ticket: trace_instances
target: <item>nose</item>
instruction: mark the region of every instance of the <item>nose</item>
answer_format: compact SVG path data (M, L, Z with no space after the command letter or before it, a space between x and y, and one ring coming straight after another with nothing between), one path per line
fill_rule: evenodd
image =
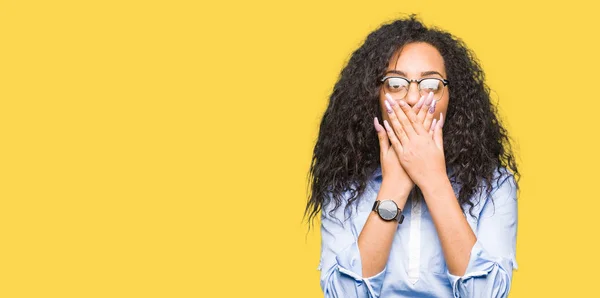
M404 100L411 106L413 106L419 101L420 97L420 93L417 84L415 84L411 83L409 86L408 92Z

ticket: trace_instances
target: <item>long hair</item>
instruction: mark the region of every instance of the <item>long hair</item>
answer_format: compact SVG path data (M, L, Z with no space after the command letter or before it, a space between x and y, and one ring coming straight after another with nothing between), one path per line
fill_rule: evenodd
M490 90L485 81L485 75L476 57L461 40L437 28L428 28L413 15L383 25L368 35L365 41L351 56L335 84L321 122L308 176L310 191L304 215L310 223L324 206L331 203L335 204L330 210L331 214L346 201L346 209L362 196L371 177L380 164L379 142L372 123L373 116L381 115L379 100L379 80L384 73L393 54L405 45L414 42L425 42L435 47L443 58L449 82L450 98L444 128L444 150L447 168L452 168L450 179L461 186L457 197L463 211L468 207L471 214L476 203L473 196L483 181L489 195L492 190L493 175L503 167L509 170L518 182L519 174L507 132L497 117L497 109L490 101ZM345 201L344 195L346 191L349 195Z

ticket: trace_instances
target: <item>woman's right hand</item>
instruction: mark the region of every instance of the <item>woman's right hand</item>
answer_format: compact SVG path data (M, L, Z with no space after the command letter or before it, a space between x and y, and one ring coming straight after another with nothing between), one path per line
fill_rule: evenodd
M414 183L402 167L394 148L390 141L389 134L400 134L404 131L395 132L386 120L384 120L384 126L381 125L377 117L374 117L374 125L378 136L380 148L380 160L383 179L382 186L403 192L412 190ZM433 101L433 92L428 95L421 97L417 104L413 108L418 117L414 120L422 123L427 131L433 126L434 122L433 116L435 111L435 101ZM391 111L391 107L386 106L387 112ZM391 97L386 94L387 98L393 100ZM393 146L400 146L398 144Z
M380 161L383 180L382 181L382 188L384 186L398 189L399 190L410 190L414 187L414 183L402 167L399 161L398 157L390 143L386 130L379 122L377 117L374 117L374 124L379 139L380 151ZM387 124L387 120L384 120L384 125Z

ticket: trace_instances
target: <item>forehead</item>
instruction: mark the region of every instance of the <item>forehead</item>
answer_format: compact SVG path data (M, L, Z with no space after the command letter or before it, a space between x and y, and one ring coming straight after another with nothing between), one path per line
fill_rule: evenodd
M403 72L412 77L419 77L422 72L429 71L436 71L445 76L446 74L443 58L437 49L428 43L420 42L418 43L411 43L407 44L397 51L393 55L389 62L387 70L398 70Z

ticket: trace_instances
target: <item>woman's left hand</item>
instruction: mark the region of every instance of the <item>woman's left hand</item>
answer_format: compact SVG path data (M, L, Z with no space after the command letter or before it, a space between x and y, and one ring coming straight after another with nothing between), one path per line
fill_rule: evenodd
M448 179L447 177L444 154L442 129L444 121L442 113L440 116L440 121L434 120L429 131L424 127L411 107L405 102L401 100L398 103L389 96L386 95L386 106L390 122L386 127L391 143L399 158L400 162L404 169L414 182L423 190L429 185L433 185L440 179ZM427 112L433 114L434 112L435 104L431 103L433 107ZM390 131L395 132L390 135Z

